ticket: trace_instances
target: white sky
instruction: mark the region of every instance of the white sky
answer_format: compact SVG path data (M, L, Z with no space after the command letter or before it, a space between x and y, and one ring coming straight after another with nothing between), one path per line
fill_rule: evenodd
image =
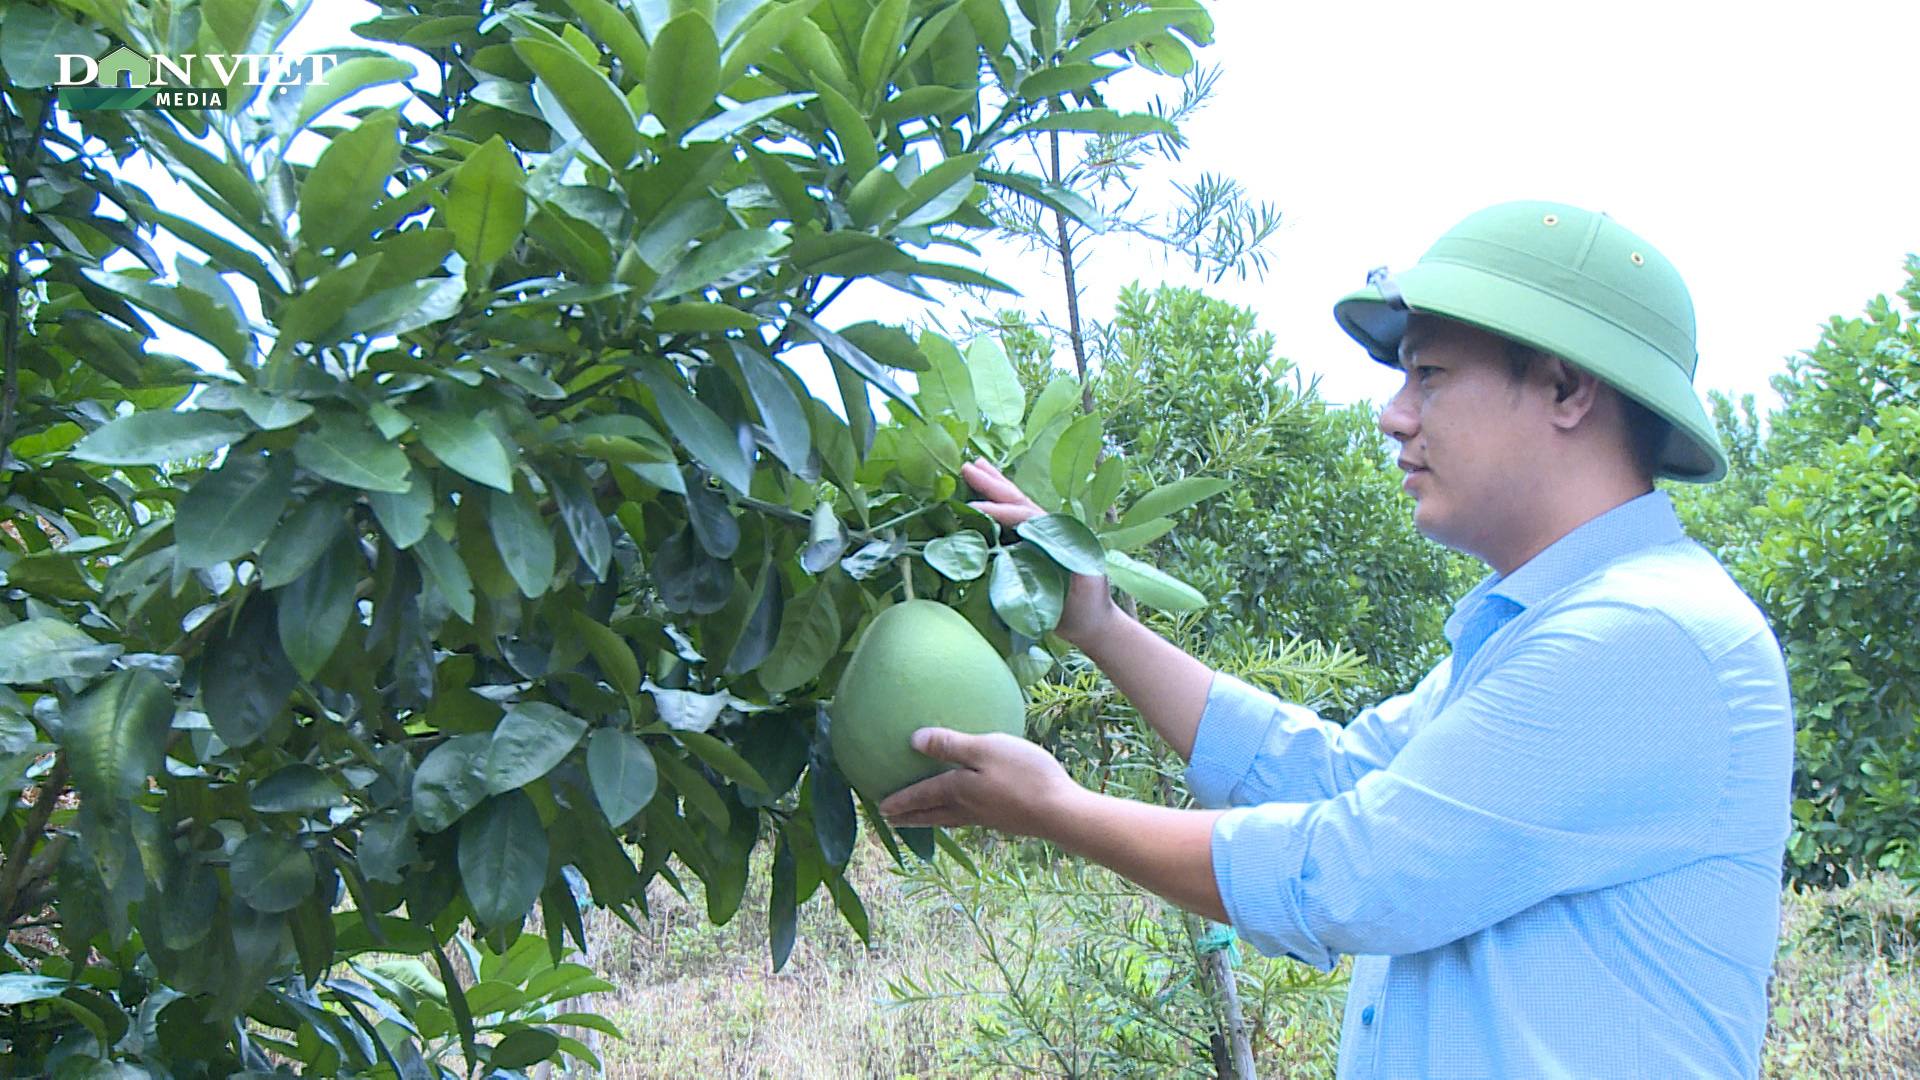
M1477 0L1446 4L1401 0L1293 5L1226 0L1212 5L1219 39L1196 56L1225 70L1216 100L1186 127L1190 145L1182 161L1148 177L1147 205L1156 186L1222 172L1283 213L1265 279L1208 286L1213 294L1256 310L1259 324L1332 401L1381 400L1396 382L1336 328L1330 306L1375 266L1407 267L1449 226L1480 207L1512 198L1547 198L1607 212L1673 260L1692 289L1699 325L1698 389L1757 394L1764 408L1774 400L1766 382L1787 355L1813 346L1828 315L1856 315L1870 297L1899 287L1903 255L1920 250L1920 152L1910 134L1911 43L1920 39L1920 4L1910 0L1834 0L1818 5L1767 2L1737 6L1700 0L1620 0L1604 5ZM1107 237L1082 275L1085 313L1104 320L1119 289L1130 282L1203 284L1144 246ZM1058 274L1037 255L989 248L983 268L1024 292L999 304L1062 314ZM921 305L881 285L861 282L825 314L826 325L914 319ZM365 0L326 0L296 32L288 51L349 44L348 26L375 13ZM1121 107L1178 90L1170 81L1139 76L1111 94ZM837 407L838 394L822 363L798 364L815 394ZM170 335L165 347L196 355Z

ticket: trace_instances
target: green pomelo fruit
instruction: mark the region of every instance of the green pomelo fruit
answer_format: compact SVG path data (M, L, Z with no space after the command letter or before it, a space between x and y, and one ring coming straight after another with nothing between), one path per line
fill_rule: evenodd
M830 744L839 769L854 789L873 801L953 767L911 749L908 738L920 727L945 727L972 734L999 732L1024 735L1025 702L1017 679L1002 658L965 617L939 602L915 599L895 604L873 618L844 671L830 710Z

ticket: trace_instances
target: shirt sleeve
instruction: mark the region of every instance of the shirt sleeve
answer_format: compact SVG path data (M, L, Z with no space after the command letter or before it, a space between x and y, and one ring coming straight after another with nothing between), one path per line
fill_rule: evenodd
M1599 600L1547 617L1377 768L1332 797L1238 807L1219 817L1212 834L1212 863L1226 910L1238 933L1266 955L1288 954L1325 970L1342 954L1396 955L1425 951L1483 929L1555 895L1597 889L1668 870L1704 856L1731 749L1725 705L1703 651L1668 616L1648 608Z
M1311 801L1324 799L1352 789L1359 778L1386 765L1410 737L1414 705L1451 661L1444 661L1412 692L1391 698L1361 713L1345 726L1323 719L1305 707L1284 701L1225 672L1214 673L1184 778L1190 792L1203 807L1219 808L1273 801Z

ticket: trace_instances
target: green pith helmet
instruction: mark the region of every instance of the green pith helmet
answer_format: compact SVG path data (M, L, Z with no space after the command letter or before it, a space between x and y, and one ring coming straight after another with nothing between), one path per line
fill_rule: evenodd
M1726 476L1727 459L1716 432L1691 384L1697 360L1694 311L1688 290L1674 267L1646 242L1605 215L1551 202L1521 201L1500 204L1475 213L1447 232L1411 267L1391 276L1377 269L1365 287L1339 300L1334 309L1337 322L1379 362L1399 368L1398 346L1410 313L1428 313L1470 324L1566 359L1646 406L1674 426L1660 457L1658 475L1693 482L1711 482Z

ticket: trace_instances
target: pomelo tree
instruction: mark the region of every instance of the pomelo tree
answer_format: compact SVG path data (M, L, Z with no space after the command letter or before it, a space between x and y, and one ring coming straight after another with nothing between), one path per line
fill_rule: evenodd
M992 224L987 193L1074 215L1085 205L1022 169L1014 147L1033 133L1171 132L1165 117L1107 108L1100 85L1131 66L1173 71L1212 28L1199 0L676 0L387 3L358 33L419 48L436 70L346 48L319 87L254 87L237 67L227 112L63 112L52 100L60 54L272 54L299 13L276 0L181 3L15 3L0 14L7 154L5 384L0 400L0 791L0 903L10 935L0 972L11 1059L81 1076L112 1068L197 1076L269 1068L268 1051L334 1076L509 1071L587 1049L558 1035L551 1005L592 980L559 960L588 900L628 919L643 915L648 882L698 876L714 921L730 919L750 887L769 891L773 965L792 948L796 906L824 891L864 936L866 913L843 875L861 815L827 748L824 708L859 630L891 600L930 596L963 612L1029 681L1045 666L1069 570L1102 571L1143 602L1175 609L1204 602L1195 591L1123 554L1160 524L1101 539L1125 474L1066 378L1029 401L997 343L832 319L831 302L862 278L923 298L942 286L1005 287L949 257ZM1046 516L1005 537L956 490L958 464L973 453L1045 479ZM203 205L161 207L115 166L140 153L160 161ZM839 388L838 411L813 396L791 366L800 347L819 348ZM225 360L218 372L155 351L161 323L200 340ZM407 86L404 104L354 106L361 89ZM749 854L772 847L771 880L749 881ZM548 941L517 940L537 909ZM924 854L945 838L918 833L903 840Z

